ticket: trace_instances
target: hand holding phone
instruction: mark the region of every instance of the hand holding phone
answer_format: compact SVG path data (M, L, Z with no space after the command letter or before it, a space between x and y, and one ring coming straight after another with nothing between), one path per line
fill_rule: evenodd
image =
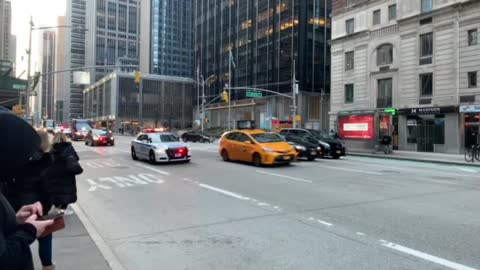
M49 214L38 218L37 220L41 221L50 220L54 220L59 218L63 216L64 214L64 212L57 212L55 213Z

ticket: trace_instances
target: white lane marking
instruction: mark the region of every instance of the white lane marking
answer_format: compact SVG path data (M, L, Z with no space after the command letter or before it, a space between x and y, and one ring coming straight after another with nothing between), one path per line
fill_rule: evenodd
M308 219L309 221L313 221L316 220L312 217L309 217Z
M390 242L386 242L388 243L382 243L383 246L408 254L413 256L418 257L431 262L448 267L452 269L461 270L477 270L477 269L470 267L438 257L422 252L403 246Z
M170 175L170 173L157 169L144 165L138 164L136 164L137 166L145 168L158 173L165 175Z
M315 165L329 169L333 169L345 171L355 172L368 174L377 175L383 175L383 173L367 171L353 169L343 168L336 167L323 165L319 164L315 164Z
M365 236L365 234L361 232L356 232L357 235L361 236Z
M269 203L261 202L256 205L263 206L269 206L270 204Z
M96 191L98 187L99 188L105 189L107 190L112 188L109 186L103 185L95 182L94 180L90 179L86 179L86 181L90 184L90 188L88 190L89 192Z
M267 171L256 170L257 173L268 174L268 175L280 177L289 179L297 181L304 182L313 183L311 182L313 181L300 178L294 177L278 174L266 172Z
M478 172L476 170L467 168L463 168L459 167L461 168L457 168L463 171L475 173Z
M217 192L234 198L242 200L250 200L250 199L241 195L225 190L208 185L201 183L197 184L201 187Z
M322 221L324 220L317 219L317 222L324 225L328 226L332 226L333 224L328 222Z

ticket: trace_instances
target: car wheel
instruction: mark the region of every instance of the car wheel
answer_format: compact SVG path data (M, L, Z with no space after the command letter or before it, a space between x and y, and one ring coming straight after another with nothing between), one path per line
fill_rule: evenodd
M136 153L134 147L132 147L131 150L131 156L133 160L138 160L138 156L137 158Z
M188 159L184 161L186 162L184 163L189 163L190 161L190 159Z
M253 164L258 167L261 167L262 165L261 158L259 154L257 153L256 152L253 156Z
M188 142L187 138L185 136L183 139L183 142Z
M150 151L149 154L149 160L151 164L156 164L156 160L155 153L152 151Z
M339 159L340 157L341 156L336 154L331 157L334 159Z
M229 159L228 154L226 150L223 150L221 155L224 162L225 160L225 162L229 161Z
M85 145L88 145L88 143L89 142L85 141Z
M111 146L114 146L115 144L116 143L111 143Z
M307 159L308 161L312 161L315 160L315 157L308 157Z

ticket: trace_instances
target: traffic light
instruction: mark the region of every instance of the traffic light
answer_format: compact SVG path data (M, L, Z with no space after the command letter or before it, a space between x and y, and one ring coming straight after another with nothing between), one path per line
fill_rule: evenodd
M28 90L33 91L35 89L39 81L41 73L39 72L35 72L34 77L33 75L32 81L30 87L30 89Z
M228 92L225 90L222 92L222 100L225 102L229 102Z
M140 71L135 71L135 84L140 84L141 80L141 76Z

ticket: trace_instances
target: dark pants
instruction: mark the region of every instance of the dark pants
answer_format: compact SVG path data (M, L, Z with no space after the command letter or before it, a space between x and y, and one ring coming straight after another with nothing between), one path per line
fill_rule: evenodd
M41 262L44 267L53 265L52 258L52 234L50 234L46 236L41 238L38 238L39 248L39 255Z

